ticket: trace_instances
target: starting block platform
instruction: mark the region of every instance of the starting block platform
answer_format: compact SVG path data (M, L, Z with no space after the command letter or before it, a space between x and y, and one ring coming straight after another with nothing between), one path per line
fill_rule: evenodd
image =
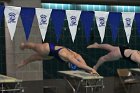
M22 80L21 80L11 77L3 75L0 74L0 93L19 93L24 92L24 90L22 86L21 87Z
M101 91L103 91L104 86L103 81L103 76L102 76L95 74L91 74L84 71L79 70L73 71L69 70L71 71L58 71L59 74L64 77L64 78L68 83L72 89L73 91L73 93L78 93L80 89L81 88L85 88L85 92L83 93L88 93L88 92L90 88L90 93L93 92L91 93L95 93L98 87L99 90L99 88L102 89Z

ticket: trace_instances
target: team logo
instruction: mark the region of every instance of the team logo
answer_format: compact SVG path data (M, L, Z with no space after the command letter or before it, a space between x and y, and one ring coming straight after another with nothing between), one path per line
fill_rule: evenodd
M70 19L71 21L70 26L78 25L76 23L76 16L71 16Z
M125 19L126 23L126 27L131 27L131 19L129 18L127 18Z
M16 14L12 12L8 14L9 16L8 24L9 23L15 23L16 21L15 22L16 16L15 18Z
M75 64L69 63L68 65L71 70L77 70L78 68Z
M99 20L99 27L104 26L105 26L105 18L104 17L100 17Z
M40 14L40 20L41 18L40 25L45 24L47 24L47 16L42 14L41 16Z

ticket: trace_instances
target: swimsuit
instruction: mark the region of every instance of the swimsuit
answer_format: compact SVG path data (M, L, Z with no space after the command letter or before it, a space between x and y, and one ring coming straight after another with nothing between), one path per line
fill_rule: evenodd
M125 49L130 49L128 47L124 46L119 46L122 57L127 60L132 61L131 58L132 53L129 57L127 57L124 55Z
M59 60L59 61L64 62L60 57L59 55L59 51L64 48L60 48L57 50L55 50L55 45L51 43L49 43L50 50L49 55L49 56L53 56Z

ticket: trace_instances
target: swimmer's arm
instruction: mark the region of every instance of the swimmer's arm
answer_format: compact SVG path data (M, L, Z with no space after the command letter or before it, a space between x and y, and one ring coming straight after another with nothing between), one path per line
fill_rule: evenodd
M73 52L73 54L74 54L76 59L80 62L86 65L86 64L85 60L80 56L82 55L77 54L77 53L71 50L71 52Z
M80 62L76 59L74 58L70 58L69 60L71 63L76 65L76 66L89 72L97 73L95 72L97 71L94 72L93 69L94 68L92 68L87 65Z

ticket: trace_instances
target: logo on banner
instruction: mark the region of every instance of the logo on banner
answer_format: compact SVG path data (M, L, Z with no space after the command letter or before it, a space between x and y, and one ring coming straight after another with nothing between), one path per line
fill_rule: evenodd
M129 18L124 19L126 20L126 27L131 27L131 19Z
M78 25L76 23L76 16L72 16L70 17L71 21L70 26Z
M100 17L99 20L99 27L104 26L105 26L105 18L104 17Z
M16 21L15 22L16 16L15 18L16 14L12 12L8 14L9 16L8 24L9 23L15 23Z
M47 16L42 14L41 16L40 14L40 20L41 18L40 25L45 24L47 24Z

